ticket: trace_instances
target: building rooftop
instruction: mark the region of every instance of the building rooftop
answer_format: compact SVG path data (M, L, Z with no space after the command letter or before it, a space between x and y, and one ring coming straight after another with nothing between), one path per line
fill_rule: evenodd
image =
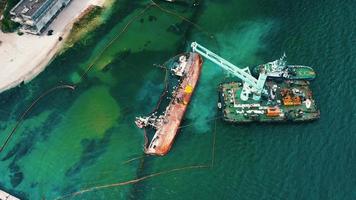
M25 15L30 17L33 16L46 2L50 1L51 2L53 0L22 0L10 11L18 15L20 14Z

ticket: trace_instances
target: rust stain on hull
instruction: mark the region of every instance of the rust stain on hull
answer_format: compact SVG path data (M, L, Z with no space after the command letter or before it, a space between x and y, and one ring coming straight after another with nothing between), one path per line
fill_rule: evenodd
M174 96L166 109L162 125L156 128L155 134L150 144L145 150L146 154L158 155L162 156L168 153L172 146L175 138L178 133L180 125L192 96L200 76L203 61L200 55L196 53L190 53L187 63L187 70L186 74L182 78L182 80L175 91Z

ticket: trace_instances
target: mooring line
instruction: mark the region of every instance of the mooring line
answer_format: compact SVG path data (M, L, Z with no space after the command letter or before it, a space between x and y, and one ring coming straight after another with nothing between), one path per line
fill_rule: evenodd
M215 158L215 151L216 137L217 119L215 119L214 126L213 140L212 145L212 153L211 164L211 168L215 167L214 166Z
M148 157L151 155L143 155L141 156L135 157L126 161L122 162L122 164L127 164L139 159L146 158L144 157Z
M207 35L211 38L214 38L214 36L215 35L211 34L199 25L193 22L187 18L183 16L168 9L164 8L157 3L152 0L151 0L152 4L159 9L164 12L168 14L172 15L181 19L184 21L188 22L189 23L199 30L200 31Z
M214 165L215 156L216 134L216 127L217 119L215 119L215 121L212 146L211 158L211 162L208 164L204 164L192 165L184 167L171 169L158 172L143 176L142 177L126 181L96 186L91 187L79 190L79 191L68 194L55 198L55 200L66 199L70 198L86 193L103 189L117 187L134 184L138 183L147 179L167 174L175 172L180 171L195 169L212 169ZM144 155L142 156L136 157L123 162L123 164L126 164L133 161L144 158L150 156L148 155Z
M18 128L25 117L40 100L51 93L51 92L55 91L59 89L68 89L75 90L75 86L71 85L58 85L44 92L28 106L26 110L25 110L17 121L17 122L15 126L10 133L3 144L0 149L0 152L4 151L3 150L6 146L11 138Z
M114 37L94 59L85 71L81 76L81 80L85 79L84 78L90 71L94 65L107 49L124 33L125 33L131 24L144 14L147 10L153 6L153 4L148 4L141 12L133 17L124 27L120 32L119 34Z
M192 123L185 125L179 126L179 130L180 129L192 126L198 123L205 122L209 122L215 120L220 119L224 116L219 116L209 119L199 122Z
M69 194L56 198L56 200L69 198L73 197L89 192L102 189L116 187L133 184L143 181L150 178L167 174L174 172L193 169L209 168L209 166L205 165L196 165L194 166L190 166L178 168L173 169L159 172L148 175L135 179L123 182L121 182L110 184L97 186L89 188L83 189L79 191Z
M90 64L83 74L81 76L81 80L90 72L92 68L98 60L103 54L122 34L126 32L130 25L134 22L140 17L144 14L152 7L156 7L161 11L179 18L191 24L192 25L200 31L207 35L212 39L215 38L214 35L205 30L200 26L187 18L172 11L165 8L164 8L157 3L152 0L151 1L151 3L146 6L142 11L131 19L124 27L120 32L119 34L114 37L94 59Z

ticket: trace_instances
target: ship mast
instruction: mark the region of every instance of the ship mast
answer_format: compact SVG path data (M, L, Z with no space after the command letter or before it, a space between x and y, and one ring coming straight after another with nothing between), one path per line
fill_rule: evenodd
M193 52L196 52L216 64L229 73L240 78L243 82L243 90L242 90L240 98L245 101L249 99L249 95L253 93L253 99L256 100L260 100L261 96L261 94L266 92L264 89L265 81L266 83L267 75L264 73L260 73L258 79L252 76L248 67L242 69L232 64L206 48L194 41L191 45Z

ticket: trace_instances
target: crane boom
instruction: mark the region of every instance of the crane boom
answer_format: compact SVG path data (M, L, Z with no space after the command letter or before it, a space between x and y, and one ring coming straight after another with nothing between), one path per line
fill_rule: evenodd
M258 79L257 79L250 74L250 71L248 67L243 69L240 68L227 61L196 42L193 42L191 45L193 52L196 52L208 59L222 68L233 75L234 75L241 79L244 83L243 91L241 94L241 99L247 100L250 93L254 93L254 98L255 100L259 100L262 93L264 89L264 85L267 78L267 76L264 72L260 74Z

